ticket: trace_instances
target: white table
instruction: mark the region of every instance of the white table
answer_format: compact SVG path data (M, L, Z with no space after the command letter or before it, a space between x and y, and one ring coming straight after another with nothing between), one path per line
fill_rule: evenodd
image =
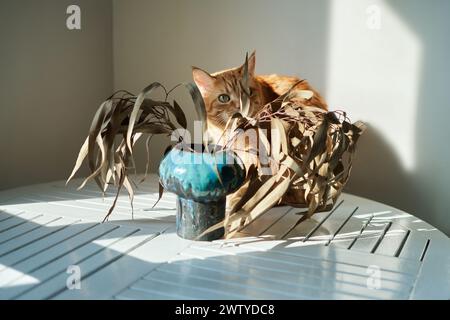
M166 193L155 209L150 209L157 198L157 176L151 176L139 188L134 203L134 220L132 220L129 202L126 193L120 197L116 208L108 223L100 223L113 199L113 192L109 192L104 200L94 184L90 184L80 191L76 191L79 180L65 187L64 181L31 186L0 192L0 299L7 299L414 299L450 299L450 239L428 224L409 214L382 204L345 193L333 211L320 213L285 234L299 218L302 210L288 207L276 207L248 226L238 238L225 241L195 242L180 239L175 233L175 195ZM81 289L68 289L67 283L72 284L79 271Z

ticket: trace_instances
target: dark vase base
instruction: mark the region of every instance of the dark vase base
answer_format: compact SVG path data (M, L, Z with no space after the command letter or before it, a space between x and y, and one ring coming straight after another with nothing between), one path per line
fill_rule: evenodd
M210 227L224 220L225 216L225 211L226 199L213 202L197 202L191 199L186 199L181 197L177 197L177 209L176 228L178 236L185 239L191 240L210 241L222 238L224 234L224 229L223 227L209 233L197 239L197 237Z

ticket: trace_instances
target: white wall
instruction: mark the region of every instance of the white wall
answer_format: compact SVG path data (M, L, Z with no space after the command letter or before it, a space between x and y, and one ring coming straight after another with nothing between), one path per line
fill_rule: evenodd
M0 189L10 188L17 186L67 178L74 163L78 150L87 134L92 116L102 100L112 93L112 3L108 0L38 0L0 0L0 174ZM78 4L81 8L81 30L69 31L66 27L66 8L72 4Z
M344 0L331 2L330 33L330 42L328 62L327 99L332 106L343 106L354 119L362 119L370 125L369 130L360 142L359 153L347 191L386 202L415 214L450 234L449 174L450 155L448 126L450 93L447 87L450 68L448 57L450 43L448 39L450 2L446 0L426 2L417 0L405 1ZM373 29L366 26L373 4L380 14L380 29ZM366 13L368 6L370 13Z
M190 66L195 65L213 71L237 65L241 62L246 51L257 49L257 73L273 72L303 76L324 93L333 109L346 109L353 120L362 119L368 123L369 130L362 140L347 191L387 203L408 211L450 233L448 192L450 154L448 144L449 133L446 123L449 116L450 91L446 87L450 64L447 58L450 48L447 32L450 28L450 22L445 15L450 11L450 2L444 0L428 2L417 0L405 1L347 0L331 1L239 1L199 0L133 1L114 0L114 87L137 91L152 81L159 80L171 86L179 82L190 80ZM374 9L380 12L380 29L373 30L367 23ZM157 167L163 148L162 144L154 146L152 151L153 169ZM184 95L181 100L190 107Z

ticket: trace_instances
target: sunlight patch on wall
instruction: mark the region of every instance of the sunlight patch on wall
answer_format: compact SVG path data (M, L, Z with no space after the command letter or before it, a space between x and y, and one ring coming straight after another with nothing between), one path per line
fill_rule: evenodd
M385 1L364 1L346 0L342 1L331 1L328 68L327 89L327 98L331 109L345 109L353 121L362 120L378 131L393 150L406 170L412 170L415 165L415 128L422 49L421 43L416 36L395 13Z

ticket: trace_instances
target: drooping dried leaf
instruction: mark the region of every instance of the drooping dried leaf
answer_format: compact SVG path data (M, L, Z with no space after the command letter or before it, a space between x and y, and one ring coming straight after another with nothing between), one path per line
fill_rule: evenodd
M142 92L138 95L136 99L132 110L130 116L129 124L128 125L126 139L126 143L130 152L131 153L132 153L132 149L131 140L135 123L141 106L146 96L152 91L156 88L165 88L161 84L157 82L154 82L142 90Z
M241 113L244 117L248 117L248 115L250 107L250 93L249 84L248 63L248 52L246 55L241 82L241 88L242 92L240 96L240 107Z
M174 99L173 101L173 108L177 122L185 129L187 128L187 122L186 117L183 111L179 105Z
M252 222L258 218L265 213L277 203L278 203L290 186L291 180L290 178L283 178L280 183L277 184L258 204L248 213L246 218L245 225L243 225L236 231L241 231L244 227Z
M194 103L195 109L197 113L198 117L201 122L202 126L203 138L203 145L205 146L206 150L208 150L209 140L207 134L207 118L206 109L203 98L196 84L194 83L188 83L186 85L188 89Z
M66 186L79 169L81 166L88 153L88 142L89 138L86 138L86 139L82 146L80 150L74 167L71 174L70 175L66 182Z
M70 181L81 167L83 161L87 159L91 173L84 180L78 188L83 188L88 181L94 178L101 191L105 192L112 181L117 190L116 197L105 218L107 219L114 209L121 190L124 186L129 195L131 204L133 204L135 183L131 178L131 172L136 170L132 152L138 140L144 135L148 135L146 146L148 155L150 150L148 145L152 136L156 134L170 135L177 127L171 120L171 113L181 127L186 127L186 117L181 108L176 102L172 105L167 101L168 95L173 89L168 92L160 83L155 82L148 86L137 96L123 90L118 91L101 104L93 118L88 135L80 150L73 169L67 181ZM162 88L166 95L165 101L154 100L148 97L156 88ZM149 163L149 157L146 166L147 174ZM117 137L122 139L116 144Z
M164 188L160 181L159 180L158 190L159 188L158 193L158 198L157 200L152 207L153 208L157 205L162 197L164 192Z

